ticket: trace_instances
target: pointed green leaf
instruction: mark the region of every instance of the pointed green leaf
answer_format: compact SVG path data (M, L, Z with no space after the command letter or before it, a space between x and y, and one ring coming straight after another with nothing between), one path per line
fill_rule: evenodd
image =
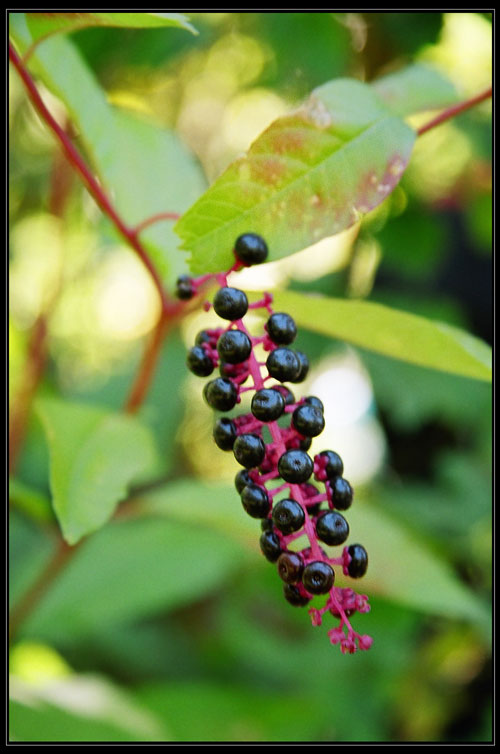
M49 39L36 49L29 61L29 68L40 77L49 90L62 100L78 130L81 140L96 172L118 211L130 228L153 215L167 211L181 214L193 203L206 185L200 166L174 132L138 118L109 104L104 92L76 48L68 38L61 36ZM173 281L184 265L183 255L175 253L180 242L173 230L171 221L162 221L144 230L141 237L162 277ZM17 17L11 20L11 33L22 54L29 48L33 40L23 14L12 14ZM182 174L182 182L175 178Z
M354 345L414 364L481 380L491 381L491 350L488 345L479 339L455 327L369 301L336 299L319 296L311 296L289 291L276 291L274 295L274 309L292 312L298 325L315 332L343 340Z
M233 578L244 558L240 545L229 539L193 523L193 518L182 522L159 516L114 520L85 541L23 625L23 636L41 638L66 644L120 624L159 614L207 597L214 590ZM177 497L177 504L181 509L190 502Z
M453 84L439 71L423 64L414 64L392 74L379 78L370 85L393 113L405 117L423 111L443 108L458 102L459 96Z
M114 413L87 405L70 403L57 399L42 399L36 405L47 436L50 456L50 480L54 510L58 519L65 539L71 544L75 544L79 539L102 526L112 515L118 502L125 497L128 484L139 475L151 469L156 461L156 453L151 433L137 418Z
M60 13L32 12L26 14L26 21L34 42L39 42L56 33L66 32L66 33L93 26L107 26L131 28L146 28L169 27L181 28L197 34L196 30L189 22L187 17L179 13L116 13L94 12L66 12ZM10 14L14 16L22 14Z
M234 161L177 224L175 228L183 240L183 248L191 252L190 265L194 273L221 271L231 266L234 241L242 233L250 231L261 234L267 240L271 260L283 257L351 226L365 214L380 204L395 187L406 167L415 141L415 132L398 117L394 116L370 86L356 80L338 79L316 89L306 103L293 113L278 119L254 142L246 155Z

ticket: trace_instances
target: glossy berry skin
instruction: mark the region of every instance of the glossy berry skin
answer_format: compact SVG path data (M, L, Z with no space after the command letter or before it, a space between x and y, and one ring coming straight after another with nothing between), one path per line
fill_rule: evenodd
M265 518L269 512L270 506L270 501L266 491L264 488L254 484L249 484L242 490L241 497L242 504L246 512L253 518Z
M216 444L221 450L227 451L232 450L237 434L236 426L233 421L227 418L219 418L215 424L213 432L213 437Z
M272 351L269 355L266 362L266 366L270 375L281 382L290 381L294 382L300 371L300 362L295 352L288 348L284 347L279 347Z
M195 344L200 346L204 343L210 343L211 339L211 337L207 330L201 330L197 335L195 339Z
M238 364L248 359L252 349L252 344L250 338L245 332L238 330L229 330L221 335L217 343L217 350L219 355L222 360L230 364Z
M339 510L346 510L351 506L353 499L353 491L349 482L342 477L337 477L329 482L331 493L332 502L335 508Z
M272 511L272 519L275 527L284 534L290 534L300 529L303 525L305 521L305 514L300 504L296 501L292 499L283 499L275 504Z
M290 389L283 385L276 385L273 389L277 390L283 397L285 401L285 406L292 405L296 402L295 397Z
M272 531L267 530L262 532L259 542L261 551L269 562L276 562L280 556L282 552L278 536Z
M234 480L236 489L241 496L244 487L249 484L253 484L253 482L249 475L248 469L241 469L236 475Z
M283 413L285 406L285 401L281 393L274 389L268 389L264 388L256 392L252 398L251 407L252 414L258 419L263 422L269 422L278 419Z
M238 393L236 387L230 380L220 377L207 383L204 388L203 393L206 402L213 408L220 411L229 411L234 407L237 401Z
M295 383L299 383L305 380L309 370L309 361L307 357L304 353L300 351L295 352L297 358L299 362L299 370L297 374L293 380L289 380Z
M305 403L309 405L313 406L317 408L322 412L324 412L324 405L320 399L315 396L309 396L304 399Z
M258 466L262 463L265 456L265 444L261 438L254 434L242 434L237 437L233 447L233 451L236 459L243 467L250 468Z
M311 475L313 470L313 462L309 455L303 450L297 450L293 449L286 452L281 456L278 462L278 470L280 475L285 481L293 483L302 483L307 481Z
M266 518L261 520L261 529L263 532L268 531L273 531L274 529L272 519L268 518Z
M320 409L315 406L308 404L303 404L295 409L292 416L292 423L296 430L306 437L314 437L318 435L323 431L325 424L323 413Z
M339 476L342 476L344 469L343 463L341 458L338 454L331 450L327 450L320 453L319 455L323 458L327 457L327 463L325 469L326 474L328 479L332 480Z
M191 278L187 275L181 275L176 282L176 295L178 299L185 300L189 300L194 296L195 292Z
M310 437L306 437L302 439L301 439L299 444L299 448L304 451L306 451L310 449L312 443L312 439Z
M289 345L294 341L297 334L297 328L294 320L288 313L273 313L267 322L265 327L272 342L278 345Z
M213 372L214 366L211 358L201 345L196 345L191 348L187 355L186 363L189 370L194 374L201 377L209 376Z
M335 577L334 571L328 564L321 561L315 561L305 566L302 578L302 582L306 590L313 594L323 594L330 591L333 585Z
M281 579L287 583L291 584L300 581L304 567L303 560L299 553L289 552L285 552L280 555L277 563L278 569L278 573Z
M245 265L251 265L263 263L266 259L268 255L268 248L266 243L262 237L254 233L245 233L238 237L235 244L234 251L237 258Z
M234 321L242 318L247 313L248 307L248 300L246 295L242 290L230 287L221 287L215 295L213 302L213 307L217 315L226 320Z
M310 602L310 598L305 595L303 595L297 587L291 584L285 584L283 591L285 599L293 606L302 607L306 605Z
M318 516L316 523L316 533L319 539L325 543L332 546L343 544L349 536L349 527L345 518L339 513L335 511L326 511Z
M365 575L368 565L368 555L364 547L358 544L352 544L347 548L351 559L347 569L350 576L354 578L359 578Z

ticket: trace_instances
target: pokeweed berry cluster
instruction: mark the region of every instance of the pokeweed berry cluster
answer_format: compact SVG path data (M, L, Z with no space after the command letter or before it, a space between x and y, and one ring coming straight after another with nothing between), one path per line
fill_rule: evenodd
M258 302L250 303L242 290L229 286L227 278L230 272L265 261L268 251L265 241L254 233L245 233L237 239L234 247L235 263L229 272L193 278L182 276L177 280L177 296L183 299L192 298L207 280L216 280L220 287L213 298L213 310L228 326L201 330L187 356L187 367L198 377L213 377L205 385L203 394L208 405L219 412L230 412L240 401L243 393L252 391L251 412L231 418L221 417L216 420L213 432L214 441L222 451L232 451L236 460L243 468L236 474L235 485L247 514L261 521L260 548L266 559L275 564L283 583L284 598L293 606L307 606L316 595L328 595L323 607L308 609L314 626L321 625L324 614L328 612L339 621L328 633L331 643L339 644L343 654L368 649L372 643L371 637L356 632L348 619L357 611L361 613L370 611L366 595L360 595L351 589L336 587L334 566L340 567L344 575L357 579L366 573L369 556L361 544L344 545L349 535L349 525L343 514L353 503L353 490L343 475L343 461L335 451L325 450L312 457L308 453L313 438L321 433L325 424L322 400L312 395L297 400L285 383L300 383L305 379L309 366L307 355L290 347L297 334L296 324L290 314L272 311L272 295L266 293ZM248 310L265 309L268 315L264 336L251 336L243 320ZM344 546L339 557L329 557L322 544L335 547ZM259 361L255 351L257 344L268 354L265 361ZM305 537L307 544L297 551L298 540ZM217 368L220 376L212 376Z

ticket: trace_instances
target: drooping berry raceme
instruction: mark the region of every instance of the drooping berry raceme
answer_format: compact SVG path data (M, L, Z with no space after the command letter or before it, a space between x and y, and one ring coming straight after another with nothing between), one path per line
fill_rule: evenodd
M288 313L272 311L272 295L266 293L260 301L250 304L244 292L228 285L227 278L230 272L265 261L268 252L266 242L257 234L245 233L236 240L234 248L235 264L228 272L193 279L183 275L177 282L177 295L184 300L196 295L207 280L215 280L221 285L213 299L212 308L224 322L221 327L200 331L187 357L187 367L197 376L211 378L202 390L206 402L218 412L229 412L239 403L244 392L253 392L250 413L216 419L213 432L214 441L222 451L231 451L241 467L235 478L235 486L246 514L261 521L260 549L267 560L275 565L282 581L284 598L293 606L303 607L318 595L327 595L324 607L308 609L313 625L321 625L324 614L329 613L340 622L328 632L331 643L339 644L343 654L368 649L372 643L371 637L357 633L349 622L353 612L369 612L367 597L347 588L335 586L335 566L340 567L344 575L357 579L367 572L368 554L361 544L345 545L349 535L349 525L343 514L353 503L353 489L345 477L342 459L333 450L325 450L312 457L307 453L312 441L325 427L323 402L314 395L297 400L285 383L301 383L309 370L308 356L292 347L298 330L293 319ZM247 310L265 309L268 315L263 336L252 336L243 321ZM265 362L259 362L254 349L259 343L268 354ZM323 547L343 547L341 554L332 558ZM298 550L299 541L306 539L306 545Z

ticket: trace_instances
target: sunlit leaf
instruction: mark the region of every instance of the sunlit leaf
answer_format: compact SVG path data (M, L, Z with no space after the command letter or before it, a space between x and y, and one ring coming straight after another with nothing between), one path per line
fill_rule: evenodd
M459 95L451 81L439 71L423 64L414 64L403 69L375 80L371 85L390 110L396 115L407 116L422 111L443 108L459 101Z
M156 451L150 431L136 418L85 405L71 403L58 399L46 399L38 401L38 411L42 420L48 441L50 456L50 479L54 510L59 521L65 540L74 545L79 539L102 526L112 515L118 502L125 497L128 484L140 474L152 468L156 461Z
M143 28L170 27L182 28L196 34L197 32L184 15L179 13L116 13L94 12L68 12L60 13L38 12L25 13L28 27L34 41L39 42L51 35L60 32L70 32L92 26L109 26L131 28ZM16 16L22 14L10 14Z
M155 741L168 739L167 728L159 719L135 699L130 692L121 689L104 678L90 675L73 675L37 685L29 684L16 677L11 678L10 727L11 739L17 741L69 741L110 741Z
M305 104L293 113L278 119L254 142L246 155L233 162L175 226L183 241L183 248L191 252L190 264L193 272L219 271L231 267L234 242L241 233L251 231L261 234L268 243L271 260L283 257L350 226L381 203L396 186L408 162L415 139L415 132L400 119L392 114L371 87L355 80L338 79L316 89Z
M49 39L37 48L29 60L29 68L40 77L47 88L63 101L95 170L125 223L132 227L153 216L163 212L182 213L193 203L206 185L200 166L174 132L139 118L110 105L104 92L70 39L60 36ZM146 229L141 236L161 276L172 282L184 265L183 255L175 253L180 241L171 227L171 221L161 221ZM11 21L11 33L21 52L25 52L33 41L22 13ZM182 174L182 181L175 179Z
M414 364L481 380L491 380L491 349L481 340L455 327L369 301L336 299L319 296L311 296L289 291L276 291L274 298L274 309L291 312L298 325L310 330L330 336L376 352Z

